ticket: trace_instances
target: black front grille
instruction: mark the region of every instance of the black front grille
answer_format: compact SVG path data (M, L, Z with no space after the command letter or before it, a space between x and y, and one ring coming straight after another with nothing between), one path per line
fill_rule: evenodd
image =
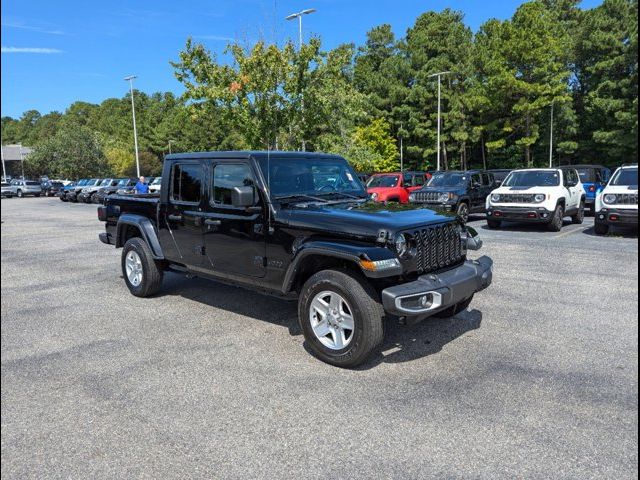
M633 193L635 194L616 194L616 200L615 204L622 205L638 205L638 193Z
M453 222L443 224L435 225L410 232L416 244L416 269L419 274L426 273L454 265L462 261L466 254L466 248L463 248L463 242L458 224Z
M535 203L534 198L534 194L500 194L500 199L498 203Z
M439 197L442 193L434 192L423 192L417 191L413 193L415 202L421 202L430 203L439 202Z

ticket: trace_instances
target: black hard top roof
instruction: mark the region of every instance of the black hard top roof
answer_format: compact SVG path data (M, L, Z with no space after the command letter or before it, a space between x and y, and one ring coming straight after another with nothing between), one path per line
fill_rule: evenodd
M165 156L165 160L192 159L248 159L252 158L258 160L265 158L269 156L275 158L311 158L315 159L324 158L343 158L337 155L317 152L266 151L215 151L213 152L191 152L170 154Z
M580 168L602 168L600 169L609 168L601 165L587 164L578 164L576 165L563 165L558 167L558 168L562 169L575 168L573 169Z

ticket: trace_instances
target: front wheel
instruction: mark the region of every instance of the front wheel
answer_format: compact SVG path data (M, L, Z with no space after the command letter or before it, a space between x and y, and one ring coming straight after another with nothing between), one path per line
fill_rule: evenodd
M458 206L456 211L457 215L461 218L464 223L467 223L469 216L469 207L467 203L463 202L461 202Z
M383 319L384 313L375 291L367 282L348 270L324 270L313 275L302 287L298 303L298 317L306 342L313 354L325 362L340 367L354 367L362 363L376 350L383 340Z
M605 224L599 223L595 223L594 228L595 233L599 235L605 235L609 233L609 226Z
M561 231L563 225L564 213L564 209L562 205L557 205L551 220L548 226L548 230L553 232L557 232Z
M128 240L124 245L121 260L122 273L126 284L132 294L139 297L147 297L153 295L158 292L161 287L163 278L163 271L159 268L158 263L154 260L150 249L146 242L139 237L135 237Z
M573 225L574 224L581 224L584 222L585 212L585 205L584 201L581 201L578 211L575 215L571 217Z
M24 195L22 191L21 190L17 190L17 194L16 194L18 198L23 198Z

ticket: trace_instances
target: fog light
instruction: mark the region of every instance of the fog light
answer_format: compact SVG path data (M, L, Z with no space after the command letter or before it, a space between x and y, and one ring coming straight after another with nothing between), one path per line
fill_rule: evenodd
M605 217L603 214L600 214L599 217L599 219L603 220Z
M543 213L542 216L543 218L547 218L549 215L548 213Z
M420 298L419 302L421 307L426 308L430 308L433 304L433 296L432 294L428 294L421 297Z

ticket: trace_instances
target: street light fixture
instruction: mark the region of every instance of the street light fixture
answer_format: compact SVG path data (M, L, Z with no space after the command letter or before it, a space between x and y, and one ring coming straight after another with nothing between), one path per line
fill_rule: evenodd
M299 47L301 50L303 41L302 40L302 16L304 15L311 14L317 11L316 9L306 9L299 12L288 15L285 19L290 20L298 19L299 27Z
M428 78L437 77L438 81L438 87L437 126L437 170L440 171L440 144L441 122L441 76L451 73L450 71L443 71L441 72L435 73L428 76Z
M136 125L135 110L134 98L133 87L133 80L138 77L134 75L131 75L124 78L125 81L129 81L130 87L130 91L132 107L132 113L134 134L135 154L136 162L137 176L140 177L140 169L138 148L137 131Z

